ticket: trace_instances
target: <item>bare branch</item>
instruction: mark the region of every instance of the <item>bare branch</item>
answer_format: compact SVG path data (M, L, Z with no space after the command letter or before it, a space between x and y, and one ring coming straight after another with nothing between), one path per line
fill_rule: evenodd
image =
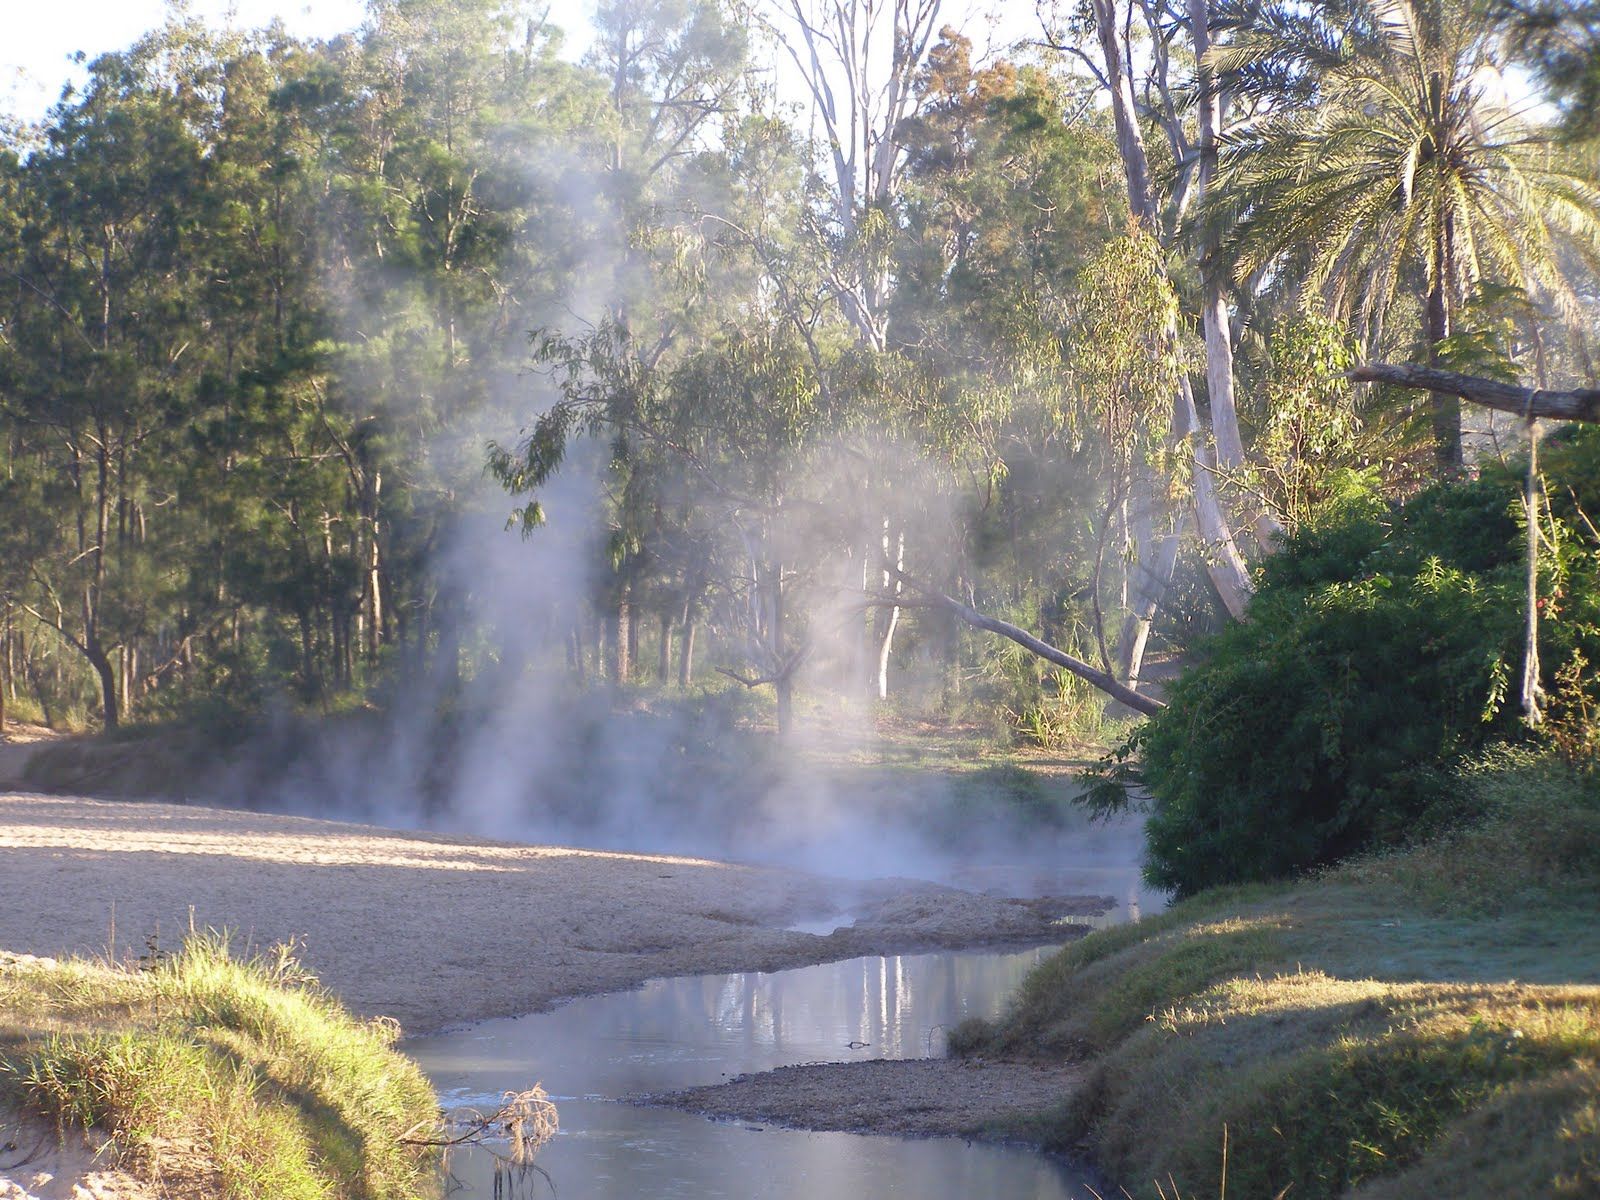
M1560 391L1533 389L1496 380L1410 364L1369 363L1355 368L1346 374L1351 381L1381 383L1457 396L1472 403L1529 418L1541 418L1600 423L1600 389L1579 389Z
M901 581L924 600L924 606L943 609L970 625L1009 639L1042 658L1063 668L1136 711L1152 716L1167 707L1160 701L1131 689L1111 675L1045 642L1017 626L984 613L908 576L903 571L892 571ZM916 606L915 600L906 600L903 604Z

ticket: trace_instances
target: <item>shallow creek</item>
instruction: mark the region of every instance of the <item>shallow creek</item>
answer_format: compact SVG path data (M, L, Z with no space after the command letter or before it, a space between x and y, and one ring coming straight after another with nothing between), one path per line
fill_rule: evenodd
M623 1098L723 1082L737 1075L806 1063L941 1055L944 1031L967 1017L996 1017L1027 972L1053 949L1041 949L952 952L860 958L777 972L694 976L651 981L632 991L577 999L550 1012L480 1024L403 1044L433 1080L446 1106L493 1112L503 1093L541 1083L558 1105L561 1132L538 1154L539 1173L523 1178L513 1193L576 1200L749 1200L821 1200L892 1197L926 1200L1089 1200L1095 1177L1071 1164L1021 1148L972 1144L953 1138L910 1138L796 1131L708 1119L672 1110L618 1103ZM992 866L949 873L943 882L1009 896L1107 895L1116 907L1084 922L1101 927L1160 910L1164 900L1141 886L1134 865L1090 860L1045 871ZM494 1158L485 1151L454 1152L450 1169L462 1197L510 1196L494 1189ZM851 917L842 913L805 924L822 935Z
M771 1197L775 1200L895 1196L942 1200L980 1196L1057 1200L1090 1195L1080 1185L1091 1178L1056 1160L1020 1149L973 1145L954 1139L918 1139L792 1131L709 1120L673 1111L615 1103L621 1097L715 1083L739 1074L806 1062L924 1057L941 1052L943 1029L969 1016L995 1016L1028 969L1050 950L944 953L855 959L769 974L752 973L657 980L631 992L579 999L545 1014L490 1022L404 1044L435 1082L447 1106L494 1110L502 1092L541 1082L558 1104L561 1132L537 1157L549 1180L534 1176L522 1182L526 1193L606 1200L641 1197ZM493 1196L493 1159L484 1151L454 1154L450 1169L470 1195Z

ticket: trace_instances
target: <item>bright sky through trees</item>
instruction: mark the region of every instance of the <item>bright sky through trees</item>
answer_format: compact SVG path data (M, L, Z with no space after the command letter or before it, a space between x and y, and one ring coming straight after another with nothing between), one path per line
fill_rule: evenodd
M172 6L165 0L58 0L40 5L14 0L6 6L5 37L0 46L0 112L28 120L38 120L58 98L64 82L81 82L87 74L71 60L81 50L89 61L101 53L125 48L144 33L161 25ZM280 18L291 33L304 37L328 37L361 25L366 7L364 0L189 0L184 9L213 23L231 23L244 28L257 28ZM579 0L553 0L549 18L567 32L572 47L586 27L588 5Z

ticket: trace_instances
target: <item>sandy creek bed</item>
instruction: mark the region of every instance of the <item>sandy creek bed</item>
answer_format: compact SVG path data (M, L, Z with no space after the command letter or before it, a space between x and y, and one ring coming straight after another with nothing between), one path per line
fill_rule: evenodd
M139 953L152 935L174 946L189 925L231 929L240 949L297 937L305 963L356 1012L396 1016L409 1033L542 1009L564 997L624 989L649 978L733 971L765 971L865 955L933 948L1063 941L1062 914L1095 910L1097 900L1021 902L902 879L860 883L784 870L692 858L526 845L212 808L13 793L0 795L0 949L37 955ZM844 906L857 922L826 937L795 930ZM60 1178L45 1195L111 1195L110 1191L74 1192ZM0 1173L0 1200L24 1194ZM876 1091L880 1081L862 1077L862 1088Z

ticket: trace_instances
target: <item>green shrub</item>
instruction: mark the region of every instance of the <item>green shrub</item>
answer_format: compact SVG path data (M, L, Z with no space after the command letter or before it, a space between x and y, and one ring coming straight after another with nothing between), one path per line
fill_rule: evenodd
M1516 695L1524 615L1523 538L1516 468L1493 468L1477 480L1434 487L1392 512L1370 502L1351 501L1304 528L1264 566L1249 621L1226 630L1202 648L1202 660L1172 685L1169 707L1140 728L1111 777L1124 777L1132 749L1141 755L1136 772L1152 798L1147 867L1150 882L1185 895L1216 884L1278 878L1411 838L1444 796L1449 768L1493 742L1523 737ZM1553 448L1549 481L1552 514L1540 593L1548 598L1540 629L1545 686L1572 692L1572 663L1600 661L1600 596L1594 538L1580 509L1600 448L1600 431L1588 431ZM1592 675L1577 684L1591 698L1597 690Z

